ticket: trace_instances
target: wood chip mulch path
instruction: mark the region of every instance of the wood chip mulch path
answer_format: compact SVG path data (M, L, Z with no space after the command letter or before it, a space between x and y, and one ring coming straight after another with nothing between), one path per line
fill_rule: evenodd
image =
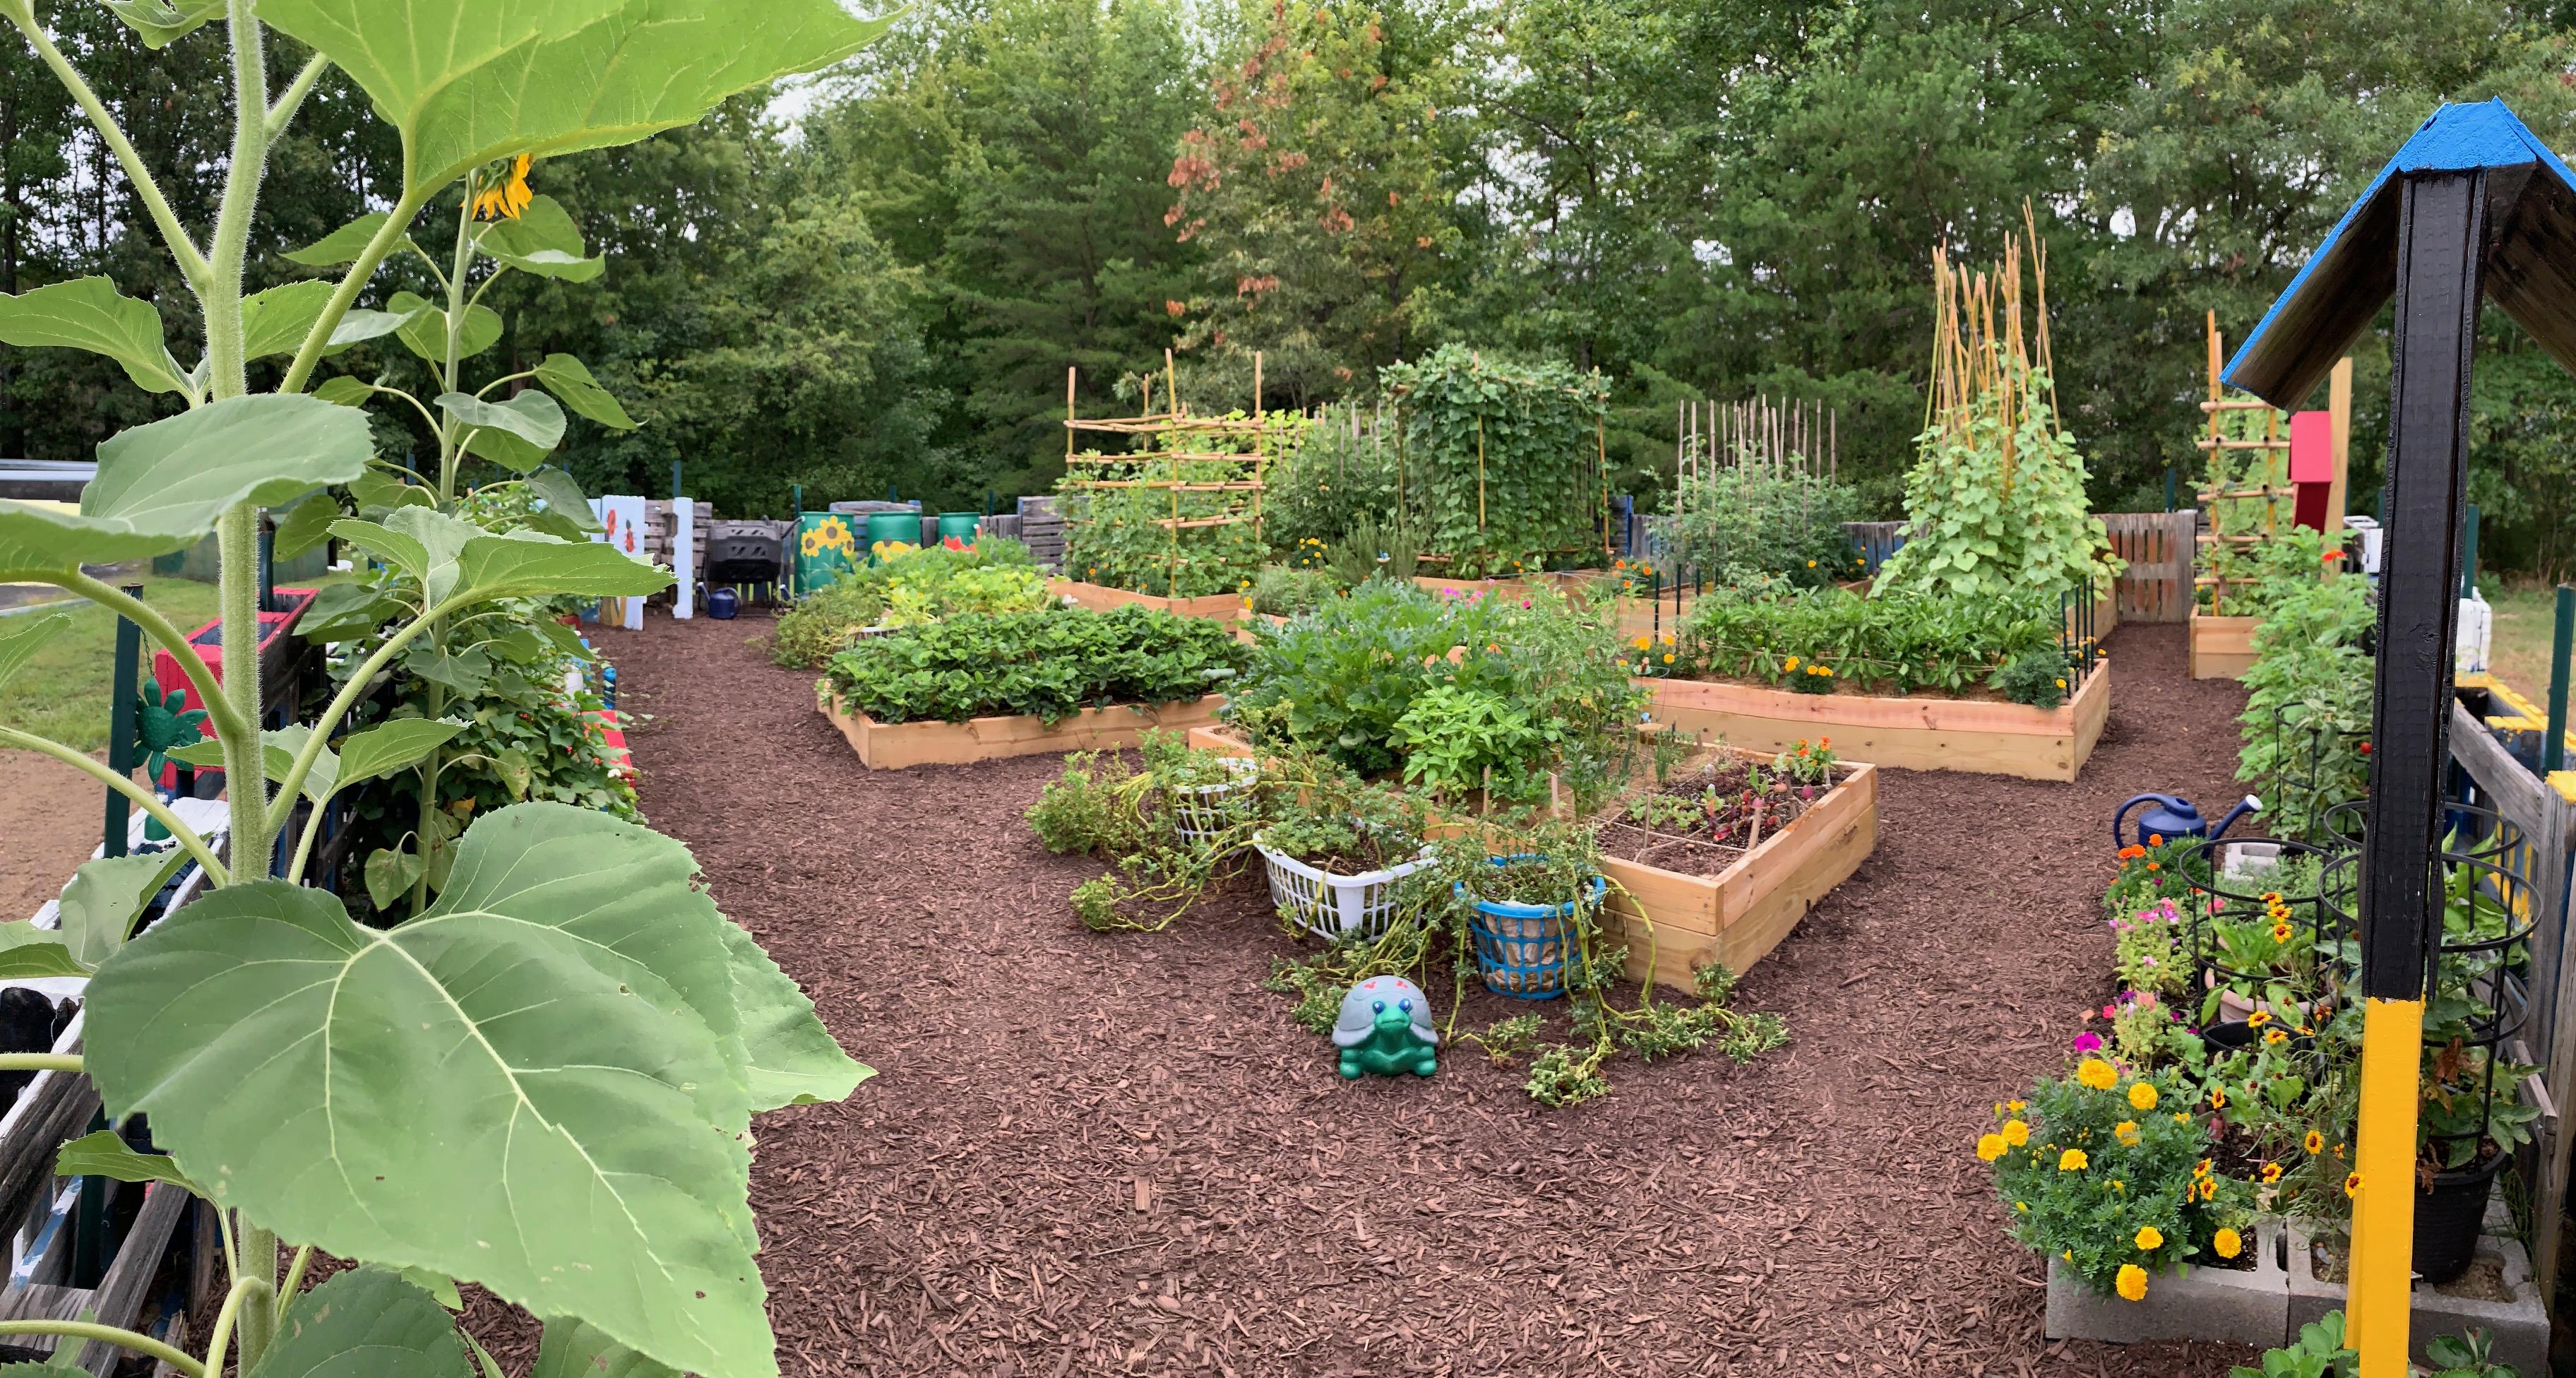
M817 1375L1905 1374L2216 1376L2249 1353L2211 1345L2130 1348L2043 1338L2041 1264L2010 1241L1972 1144L1995 1102L2062 1066L2082 1011L2106 999L2111 945L2097 902L2112 867L2108 814L2139 790L2179 791L2211 809L2231 799L2238 686L2187 680L2181 626L2126 626L2112 640L2118 691L2105 737L2076 785L1887 770L1876 855L1744 981L1739 1003L1783 1015L1794 1043L1743 1067L1712 1056L1611 1065L1612 1096L1561 1112L1528 1103L1517 1070L1447 1054L1435 1081L1338 1080L1327 1042L1296 1027L1259 979L1292 944L1246 885L1159 935L1098 936L1075 924L1065 897L1098 867L1045 854L1020 818L1057 759L869 773L813 707L812 675L770 666L749 616L605 635L637 722L630 737L651 822L693 846L716 897L807 987L839 1041L881 1073L847 1104L786 1110L761 1121L754 1188L784 1372ZM1478 993L1463 1025L1530 1008Z

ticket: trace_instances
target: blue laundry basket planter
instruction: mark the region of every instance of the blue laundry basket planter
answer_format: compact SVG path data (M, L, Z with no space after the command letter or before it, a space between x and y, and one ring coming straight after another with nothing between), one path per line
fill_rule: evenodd
M1578 907L1597 907L1606 893L1606 879L1592 876L1588 895L1579 901L1549 906L1474 898L1462 882L1453 886L1457 900L1469 906L1470 935L1484 985L1495 993L1514 999L1547 1000L1564 994L1569 963L1579 961L1575 917ZM1492 857L1490 863L1500 868L1521 857Z

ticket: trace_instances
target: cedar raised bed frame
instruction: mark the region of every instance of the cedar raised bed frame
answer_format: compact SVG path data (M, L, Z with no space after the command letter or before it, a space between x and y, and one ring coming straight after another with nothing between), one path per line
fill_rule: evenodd
M1820 898L1849 876L1873 853L1876 839L1878 777L1875 765L1845 760L1840 764L1854 772L1790 825L1773 833L1714 876L1680 873L1637 862L1605 857L1602 870L1611 882L1605 916L1629 951L1625 974L1643 982L1652 952L1654 980L1684 993L1694 990L1696 969L1717 961L1741 975L1777 946ZM1232 756L1257 756L1257 751L1227 724L1190 729L1186 745ZM1766 761L1772 753L1738 750L1732 754ZM1716 753L1695 753L1692 765Z
M1080 751L1128 749L1138 745L1142 732L1151 729L1186 730L1214 722L1225 696L1212 694L1196 700L1154 706L1122 704L1084 710L1051 726L1032 714L980 717L961 723L931 721L896 724L880 723L862 713L845 712L836 693L820 703L823 711L869 769L899 769L932 764L959 765L1012 757Z
M1627 975L1642 982L1651 954L1655 981L1683 992L1693 991L1695 970L1716 961L1741 975L1779 944L1823 895L1850 876L1875 849L1878 774L1874 765L1846 761L1852 772L1791 824L1763 838L1757 846L1712 876L1680 873L1637 862L1605 857L1602 869L1611 882L1606 914L1628 947ZM1769 753L1736 751L1737 756L1765 759Z
M1058 578L1048 581L1048 591L1051 596L1072 598L1078 606L1094 611L1107 612L1121 606L1135 604L1184 616L1208 618L1231 624L1243 619L1246 611L1244 596L1228 593L1189 598L1170 598L1072 580Z
M2263 619L2251 616L2213 616L2194 611L2189 618L2189 672L2192 679L2240 679L2256 659L2251 638Z
M2107 659L2098 662L2071 699L2053 710L2006 702L1918 696L1890 697L1847 694L1810 695L1758 685L1675 679L1642 679L1635 682L1652 692L1655 721L1736 747L1777 752L1801 740L1831 739L1837 754L1898 768L1985 773L2072 782L2104 730L2111 694L2111 665Z

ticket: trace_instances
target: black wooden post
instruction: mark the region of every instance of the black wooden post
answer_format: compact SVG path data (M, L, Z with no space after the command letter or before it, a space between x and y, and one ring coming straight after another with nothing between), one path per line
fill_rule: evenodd
M2419 1063L2426 986L2440 930L2433 901L2452 697L2472 360L2483 286L2486 172L2478 170L2408 176L2400 190L2390 448L2382 503L2386 530L2377 637L2371 802L2361 861L2362 978L2365 1015L2353 1268L2347 1314L2362 1324L2354 1342L2370 1374L2402 1373L2407 1351Z
M137 762L134 758L141 636L139 625L120 616L116 627L112 666L108 755L108 769L129 779ZM110 786L106 793L102 842L104 857L121 857L127 854L130 802L125 794ZM139 599L143 587L129 584L122 591Z

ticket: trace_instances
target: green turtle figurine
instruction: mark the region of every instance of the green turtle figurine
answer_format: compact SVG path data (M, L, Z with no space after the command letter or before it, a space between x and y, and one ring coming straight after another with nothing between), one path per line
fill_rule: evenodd
M1435 1073L1438 1037L1429 1017L1427 998L1409 979L1380 975L1356 984L1344 997L1332 1039L1339 1049L1338 1070L1343 1079L1358 1079L1362 1074L1431 1076Z

